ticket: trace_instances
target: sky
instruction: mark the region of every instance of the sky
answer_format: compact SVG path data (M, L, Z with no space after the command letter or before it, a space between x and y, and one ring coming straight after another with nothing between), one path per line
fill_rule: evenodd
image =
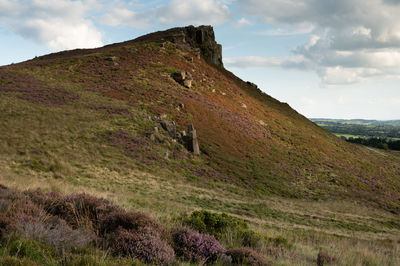
M53 52L78 48L92 48L136 38L144 34L177 26L198 25L213 25L217 40L223 47L224 66L241 78L255 83L265 92L281 101L286 102L300 113L310 118L377 119L381 120L400 119L400 0L172 0L110 0L0 0L0 65L15 63Z

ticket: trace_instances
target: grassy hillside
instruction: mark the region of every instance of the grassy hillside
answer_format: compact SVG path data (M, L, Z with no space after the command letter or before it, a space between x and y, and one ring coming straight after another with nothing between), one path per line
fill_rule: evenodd
M97 49L68 51L41 57L19 64L0 67L0 183L18 189L39 188L67 193L83 191L106 198L124 207L148 212L158 221L167 223L170 218L198 209L226 212L249 221L254 230L271 237L282 236L291 246L274 245L274 252L270 251L271 244L263 244L258 250L267 258L278 263L300 265L311 265L320 250L329 250L341 264L361 265L369 262L373 265L394 264L399 262L398 251L400 239L398 217L400 210L400 158L392 154L346 143L302 116L288 106L263 93L251 84L242 81L226 70L209 64L194 51L163 40L155 34L140 39ZM193 124L198 133L201 155L196 157L168 135L159 124L161 119L175 122L179 130L186 130L188 124ZM190 72L193 77L193 86L189 89L178 84L170 75L183 70Z

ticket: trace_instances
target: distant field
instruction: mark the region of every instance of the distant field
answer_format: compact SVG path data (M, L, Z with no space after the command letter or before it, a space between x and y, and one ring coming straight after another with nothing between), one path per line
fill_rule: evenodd
M361 137L372 137L385 138L395 140L400 140L400 120L390 120L386 121L370 120L362 120L358 119L354 120L330 119L310 119L315 123L321 127L322 127L339 137L343 136L347 138L354 137L352 138Z

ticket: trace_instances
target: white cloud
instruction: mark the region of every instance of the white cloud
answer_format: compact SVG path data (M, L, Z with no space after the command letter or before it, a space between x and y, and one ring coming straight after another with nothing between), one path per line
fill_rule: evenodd
M81 1L59 0L55 1L37 0L30 1L0 0L0 24L4 25L23 37L28 38L45 45L54 51L77 48L89 48L102 46L101 34L93 24L91 20L85 18L85 14L93 0L85 2Z
M231 17L231 13L224 1L216 0L188 0L184 1L178 0L172 0L166 4L155 7L148 8L140 11L133 11L129 5L125 3L121 3L116 7L113 8L102 17L102 22L112 26L123 25L138 28L148 27L158 23L166 25L177 24L186 24L202 25L200 24L214 25L221 24Z
M239 19L236 24L238 27L249 26L253 26L254 24L246 19L247 18L242 17L244 18Z
M254 16L263 22L275 25L278 29L262 32L268 35L283 35L291 30L312 28L312 35L307 43L294 49L295 57L302 56L305 64L319 74L324 83L331 84L345 84L385 78L400 78L400 15L400 2L393 0L329 0L325 1L317 0L244 0L239 2L240 8L249 16ZM293 64L281 64L281 66L293 67ZM300 68L304 67L300 63Z
M125 7L115 7L110 11L103 16L101 20L104 24L112 26L120 26L118 25L131 26L137 28L146 28L151 26L152 24L148 18L148 14L132 11Z
M216 25L225 22L230 16L230 11L227 5L221 1L215 0L172 0L168 5L157 8L157 16L159 21L164 24L171 24L175 23L184 24L196 24L194 25L207 24Z
M276 28L263 31L255 33L258 35L271 36L284 36L297 35L308 34L312 32L314 28L310 27L304 27L306 28L300 27L301 28L293 27L289 27L291 28L286 27L284 28Z
M255 56L244 56L246 57L228 58L224 58L224 65L228 67L244 68L259 67L281 67L296 68L300 68L300 66L306 67L305 65L306 61L305 61L304 57L300 56L296 57L289 57L281 58L277 57L275 58L271 58Z

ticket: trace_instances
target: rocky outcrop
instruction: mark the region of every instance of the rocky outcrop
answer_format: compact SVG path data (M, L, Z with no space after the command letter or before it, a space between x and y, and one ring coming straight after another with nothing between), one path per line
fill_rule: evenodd
M176 138L177 131L176 133L176 127L175 122L166 120L161 120L160 123L162 127L165 131L167 131L171 138Z
M200 151L199 144L197 136L197 132L192 123L188 125L188 132L183 131L179 132L177 131L176 122L167 120L163 116L165 115L155 116L156 117L149 116L147 117L149 120L158 121L160 125L164 132L168 133L168 138L174 142L177 142L183 145L187 150L195 155L200 155ZM157 142L161 143L165 142L165 138L159 131L159 127L155 126L152 132L147 132L146 134L149 139L153 142Z
M181 47L185 48L190 49L196 54L199 50L201 56L209 63L219 67L223 67L222 56L222 46L215 41L215 36L214 31L212 26L202 26L196 27L192 26L183 27L170 29L165 31L161 31L149 34L141 37L134 41L144 41L163 42L168 41L173 43Z
M179 72L172 74L172 76L174 80L187 88L191 88L192 86L193 79L191 74L189 72L185 71L180 71L182 72Z
M199 143L197 138L197 134L196 130L192 124L191 123L188 127L188 134L184 139L185 144L187 147L187 149L191 152L196 155L200 155Z
M215 36L214 32L213 27L209 26L200 26L198 27L190 26L185 28L185 41L195 48L199 48L204 58L210 63L214 65L223 67L222 58L222 46L215 41Z

